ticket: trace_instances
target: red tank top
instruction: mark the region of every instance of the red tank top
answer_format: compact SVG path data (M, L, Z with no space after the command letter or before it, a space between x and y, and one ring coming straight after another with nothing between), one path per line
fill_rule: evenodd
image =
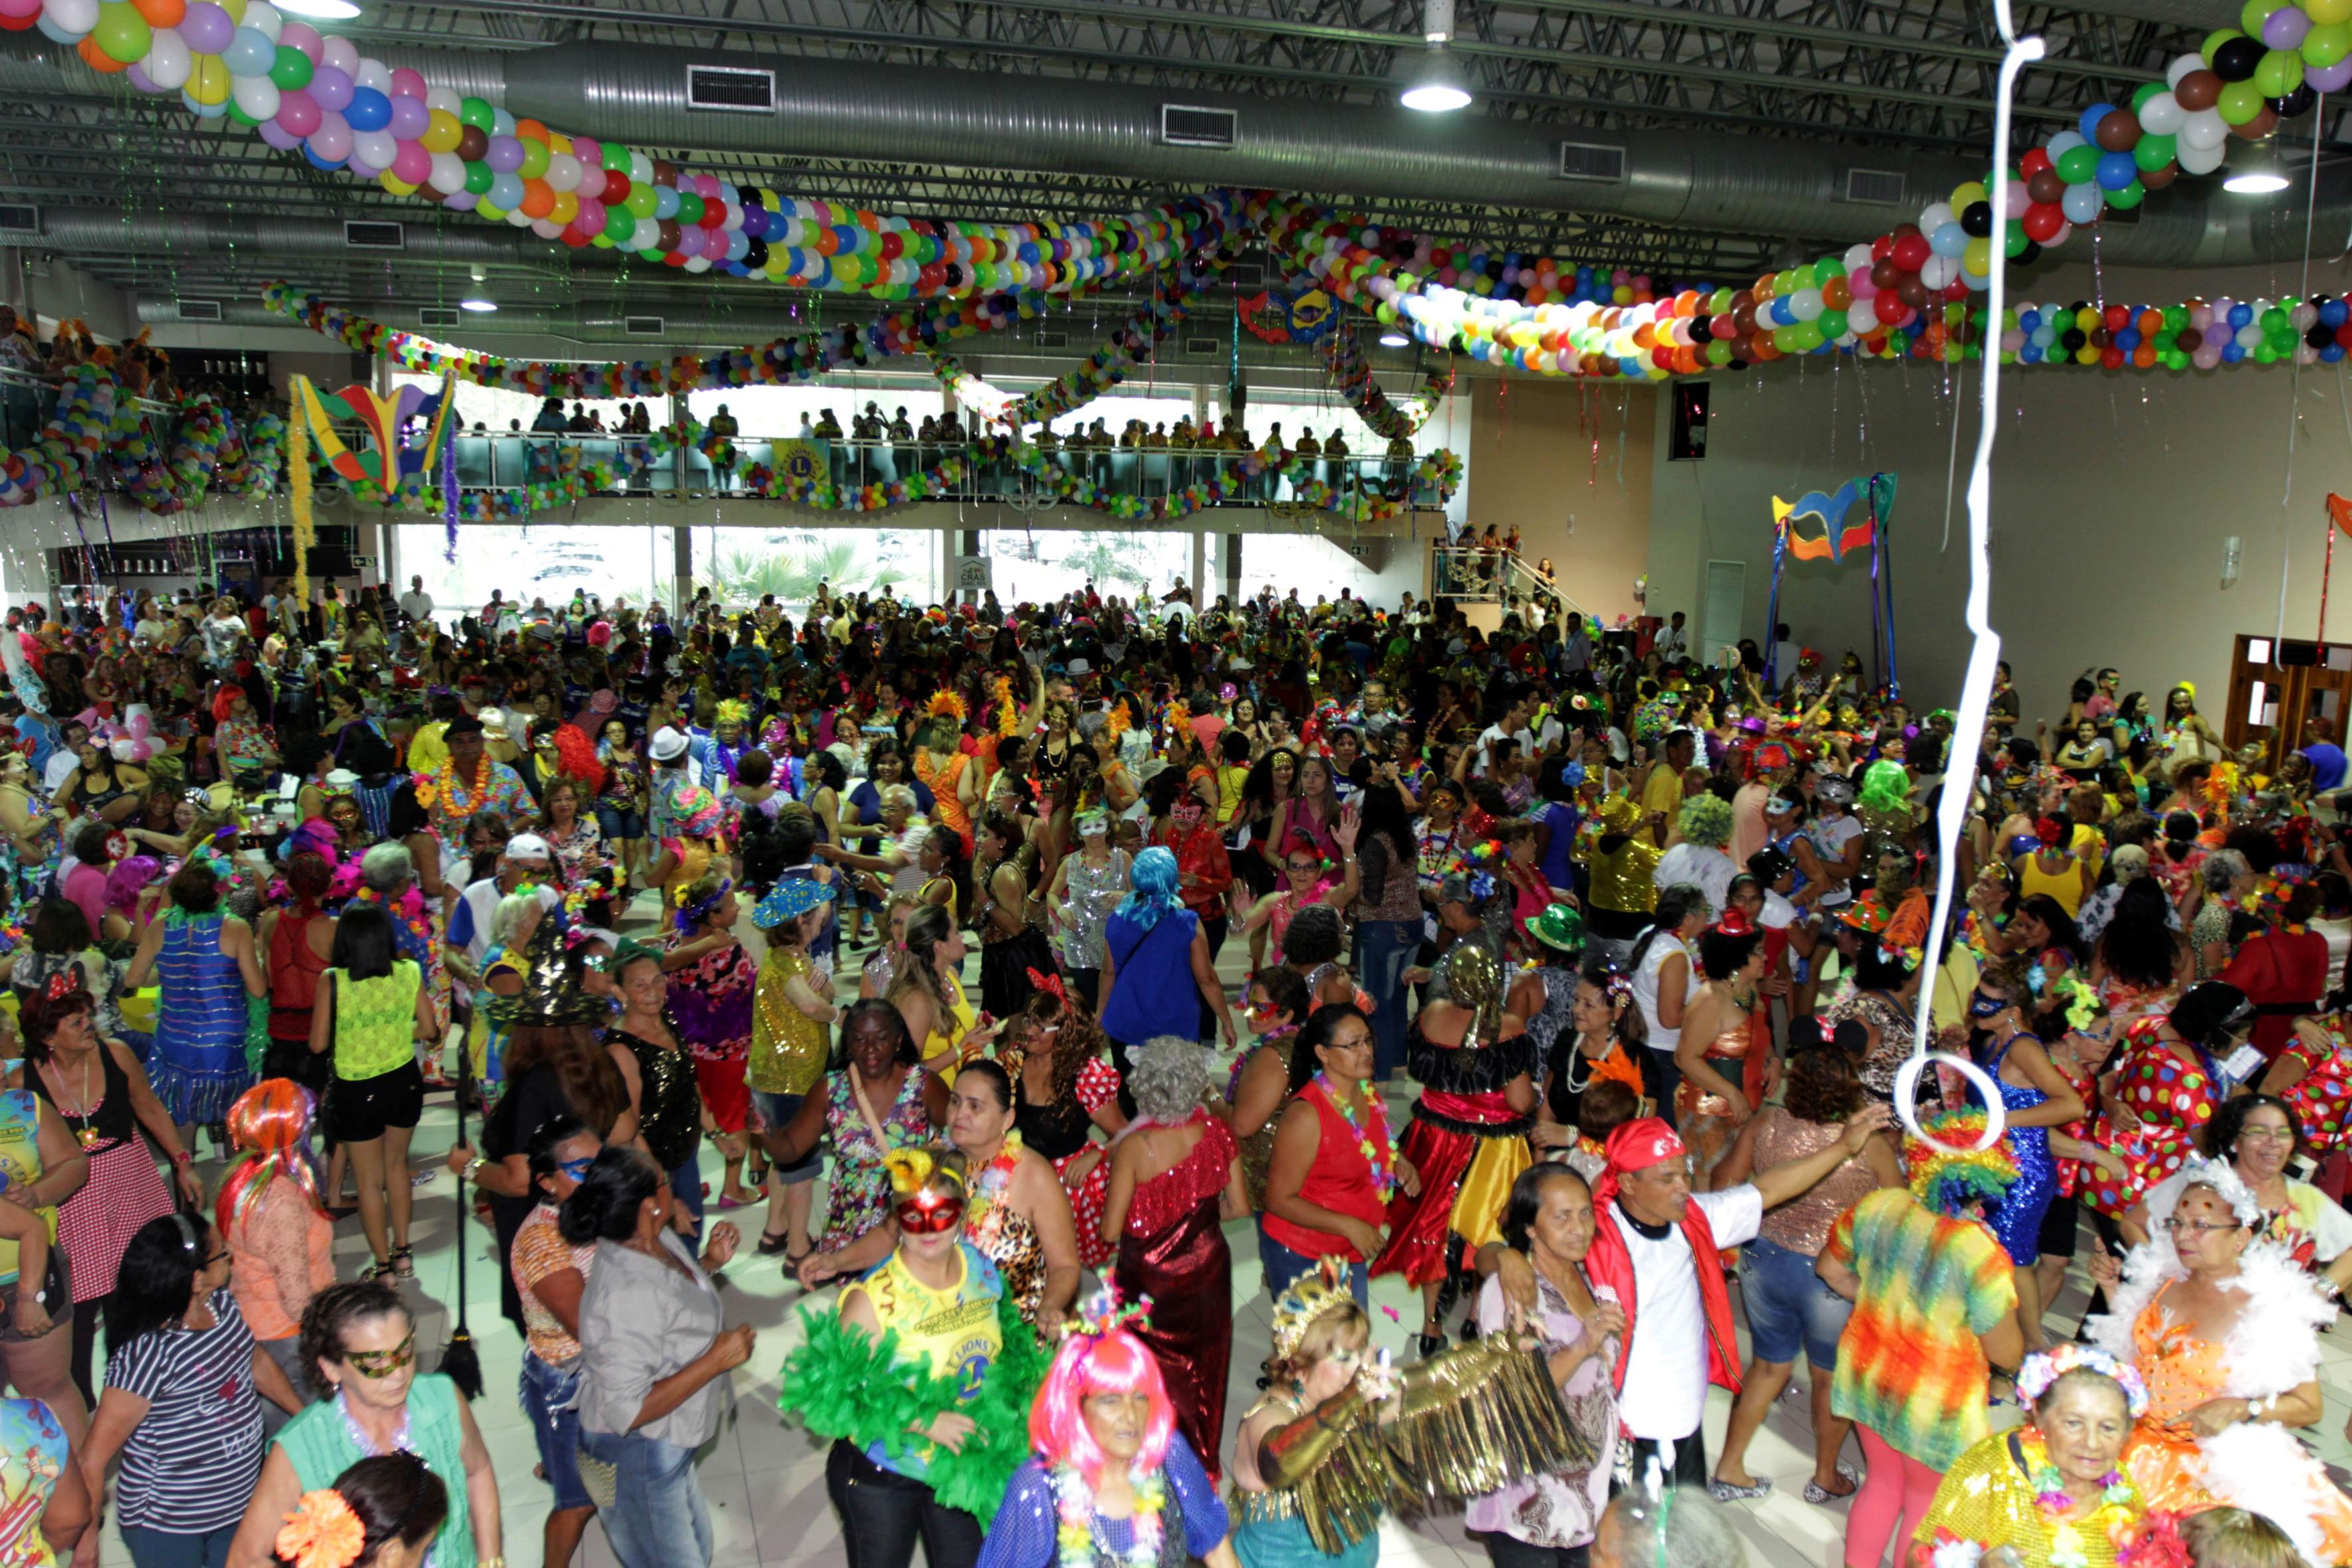
M272 1040L309 1042L313 1011L320 977L329 963L316 954L307 940L308 921L289 910L279 918L273 930L268 954L268 974L271 1005L268 1034Z
M1348 1123L1318 1083L1309 1082L1297 1098L1314 1108L1318 1122L1318 1148L1298 1193L1302 1200L1331 1212L1358 1219L1378 1229L1386 1222L1386 1206L1374 1189L1370 1170ZM1263 1216L1265 1235L1294 1252L1308 1257L1338 1256L1347 1260L1360 1261L1352 1244L1343 1236L1300 1226L1269 1212Z

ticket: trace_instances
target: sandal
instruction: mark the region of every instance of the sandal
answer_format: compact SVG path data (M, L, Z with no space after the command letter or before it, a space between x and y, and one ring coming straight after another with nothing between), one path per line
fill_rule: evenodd
M403 1246L393 1249L389 1268L395 1276L402 1279L413 1279L415 1275L412 1247Z
M362 1268L358 1278L362 1282L378 1282L387 1278L394 1277L394 1272L393 1264L387 1260L378 1260Z
M1848 1485L1845 1492L1833 1492L1822 1488L1816 1479L1808 1479L1803 1490L1803 1500L1810 1504L1824 1505L1852 1499L1858 1488L1862 1478L1854 1469L1841 1462L1837 1468L1837 1475Z
M1708 1493L1715 1502L1722 1503L1759 1499L1771 1492L1773 1483L1770 1478L1763 1478L1747 1486L1738 1486L1711 1477L1706 1483Z
M790 1233L772 1233L763 1231L756 1245L756 1251L762 1256L774 1256L781 1253L786 1255L788 1259L795 1257L790 1251ZM796 1256L803 1258L808 1254L803 1253Z

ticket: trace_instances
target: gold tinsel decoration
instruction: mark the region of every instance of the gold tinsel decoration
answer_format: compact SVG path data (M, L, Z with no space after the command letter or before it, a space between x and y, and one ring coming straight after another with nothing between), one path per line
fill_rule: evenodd
M307 566L308 549L315 537L309 434L304 395L309 388L308 379L297 375L291 399L291 416L288 421L287 440L293 551L292 587L298 604L308 605L310 596Z
M1400 1489L1398 1512L1439 1500L1460 1500L1489 1493L1524 1478L1567 1467L1590 1465L1599 1457L1590 1439L1570 1426L1540 1353L1517 1348L1507 1336L1495 1334L1407 1369L1402 1375L1402 1415L1384 1433Z
M992 693L997 708L997 732L1000 737L1010 736L1017 731L1020 718L1019 706L1013 694L1010 677L999 676L995 680Z

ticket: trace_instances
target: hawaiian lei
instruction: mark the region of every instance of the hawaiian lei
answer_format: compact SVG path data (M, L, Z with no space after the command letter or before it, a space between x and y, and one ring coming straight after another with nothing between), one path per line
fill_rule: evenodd
M1056 1536L1059 1568L1095 1568L1097 1531L1093 1490L1073 1466L1056 1466L1052 1473L1058 1521ZM1128 1568L1155 1568L1160 1557L1166 1489L1164 1472L1156 1471L1141 1479L1129 1476L1134 1505L1130 1521L1130 1543L1124 1553L1106 1554Z
M444 756L436 769L413 775L413 781L419 807L431 811L437 806L445 819L462 822L479 810L488 788L493 763L486 752L478 762L474 780L467 788L472 803L461 808L457 802L457 784L453 757Z
M1019 1131L1007 1131L1001 1152L977 1173L970 1186L963 1229L965 1237L984 1253L993 1256L992 1247L1002 1235L1007 1211L1002 1201L1024 1149Z
M1363 1121L1351 1110L1327 1073L1318 1070L1314 1081L1319 1085L1354 1136L1357 1147L1370 1168L1375 1193L1384 1204L1391 1198L1398 1186L1393 1169L1396 1148L1387 1128L1384 1108L1378 1095L1368 1091L1363 1094L1367 1112Z
M2045 1441L2038 1434L2020 1433L2019 1443L2042 1520L2051 1535L2050 1568L2088 1568L2089 1561L2079 1532L2083 1524L2099 1524L2119 1552L2128 1532L2138 1499L2136 1489L2119 1470L2111 1469L2100 1479L2104 1489L2098 1506L2085 1521L2071 1521L2066 1515L2075 1506L2055 1465L2048 1458Z

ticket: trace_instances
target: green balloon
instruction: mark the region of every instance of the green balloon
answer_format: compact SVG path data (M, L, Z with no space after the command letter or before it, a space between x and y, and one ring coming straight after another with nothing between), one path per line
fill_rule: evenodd
M633 184L623 203L625 209L639 218L651 218L656 211L656 200L653 187L649 184Z
M2137 167L2144 171L2152 172L2162 168L2174 161L2177 155L2177 135L2144 132L2134 146L2133 155Z
M2056 160L2055 167L2062 179L2068 184L2081 184L2088 183L2095 177L2101 152L2097 145L2085 143L2070 149Z
M248 127L254 127L259 125L259 121L248 115L232 98L226 106L228 116L236 123Z
M2240 17L2241 25L2247 35L2259 37L2268 17L2280 7L2279 0L2245 0Z
M2164 325L2167 331L2176 334L2186 327L2189 321L2189 312L2187 307L2180 305L2171 305L2163 310Z
M2168 89L2163 82L2147 82L2142 84L2134 93L2129 101L2131 109L2137 113L2153 96Z
M2324 68L2336 64L2352 53L2352 21L2315 26L2306 33L2298 51L2306 67Z
M2266 334L2276 334L2287 329L2290 323L2285 310L2274 305L2260 313L2259 323Z
M2013 259L2021 256L2029 241L2020 220L2012 219L2007 221L2004 232L2004 252L2007 257Z
M277 49L275 61L269 72L270 79L282 90L296 90L307 87L314 72L312 62L300 49L289 45L279 45Z
M458 117L462 124L477 127L488 132L495 126L495 110L486 100L477 97L468 96L462 100Z
M2120 189L2105 193L2105 202L2108 206L2123 209L2137 207L2145 200L2146 188L2136 179Z
M625 244L634 234L636 225L636 217L625 205L607 207L605 227L598 239L609 245Z
M2291 93L2304 82L2304 65L2299 54L2293 51L2272 49L2262 56L2252 81L2265 98L2280 98Z
M2216 101L2215 108L2224 122L2232 126L2246 124L2258 117L2263 106L2265 95L2252 80L2226 83Z
M691 192L682 191L678 195L677 220L681 227L698 226L705 204L698 195Z
M478 196L487 195L495 182L497 176L485 161L476 160L467 163L466 189Z
M1815 321L1823 338L1832 340L1842 337L1849 331L1848 316L1845 310L1825 308Z
M1818 288L1844 277L1845 273L1842 258L1834 257L1825 257L1817 261L1811 268L1812 286Z
M99 49L113 61L127 65L143 59L152 47L152 28L138 9L125 0L121 3L100 4L91 36Z
M524 158L518 172L524 179L537 179L545 174L551 155L547 143L537 140L525 138L520 141Z
M612 142L602 143L603 166L607 171L626 174L632 166L631 150L625 145Z

